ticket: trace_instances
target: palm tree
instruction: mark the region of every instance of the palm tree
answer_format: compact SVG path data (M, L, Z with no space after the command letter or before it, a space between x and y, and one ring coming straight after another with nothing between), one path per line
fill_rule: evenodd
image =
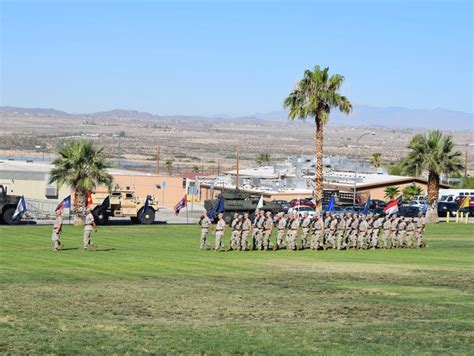
M421 187L415 184L411 184L403 189L402 194L403 192L403 199L407 201L409 201L413 200L415 196L420 195L421 195L423 190L422 189Z
M168 173L168 175L171 175L172 174L173 162L172 160L167 160L165 163L165 168Z
M103 148L95 145L91 142L86 140L81 139L72 141L58 149L59 156L52 163L54 167L50 171L49 185L56 181L59 187L65 184L71 187L74 192L74 198L73 205L75 213L80 213L83 207L83 198L85 194L100 185L105 185L110 190L112 185L113 179L106 169L112 166L106 159L103 153ZM76 214L75 223L81 223L81 218Z
M372 154L370 159L372 167L379 168L382 164L382 154L378 152L376 152Z
M256 163L260 166L267 164L271 161L271 157L269 153L265 152L263 152L258 155L256 159Z
M284 107L290 110L288 116L290 120L298 119L305 120L309 117L315 119L315 151L316 161L315 184L315 198L317 202L317 208L321 211L321 202L323 190L323 129L325 124L328 123L331 109L336 108L348 115L352 109L352 105L346 97L339 94L339 90L344 80L344 76L337 74L330 76L328 75L329 68L320 69L320 66L315 66L314 71L306 70L302 79L296 85L294 89L284 101Z
M195 173L199 173L199 166L195 165L193 165L192 168L192 172Z
M420 134L414 136L408 146L409 152L403 163L409 171L428 171L428 207L426 219L429 223L438 222L437 203L439 192L440 177L442 173L446 175L454 174L458 174L463 170L462 155L460 151L453 151L454 145L452 136L448 135L444 136L439 130L431 131L424 135Z
M384 189L385 198L390 201L391 201L395 199L400 193L400 191L398 187L396 186L389 186Z

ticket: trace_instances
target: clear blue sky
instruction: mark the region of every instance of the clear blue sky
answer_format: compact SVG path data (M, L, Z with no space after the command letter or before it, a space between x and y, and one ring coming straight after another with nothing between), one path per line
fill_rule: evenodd
M223 1L22 1L1 1L1 105L32 107L52 107L72 112L89 112L121 108L141 110L159 114L221 114L238 115L281 110L283 97L290 91L305 69L318 64L345 76L346 80L343 91L353 103L377 106L398 106L433 109L438 107L473 112L473 9L471 1Z

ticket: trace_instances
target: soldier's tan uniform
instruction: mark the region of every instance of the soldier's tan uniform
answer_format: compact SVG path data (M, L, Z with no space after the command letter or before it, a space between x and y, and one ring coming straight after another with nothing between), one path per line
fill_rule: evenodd
M265 218L262 214L257 221L256 226L257 231L256 236L256 246L258 250L262 250L263 248L263 235Z
M60 240L60 236L62 231L62 219L60 215L61 214L57 214L53 228L52 236L53 248L54 250L58 250L61 249L62 245Z
M284 242L285 230L287 223L286 219L283 216L279 218L277 226L277 239L276 246L277 248L281 248L284 244L282 243Z
M349 237L349 247L354 249L357 247L358 233L358 229L360 222L359 218L358 217L354 217L354 219L352 220L350 236Z
M380 229L382 226L383 219L381 218L375 218L374 222L373 223L373 227L371 239L371 244L372 248L376 248L378 245Z
M340 250L345 247L345 243L344 239L346 226L346 222L344 217L342 214L339 221L337 224L336 241L337 249Z
M84 228L83 239L84 249L88 249L90 246L95 247L90 238L92 232L94 228L95 221L93 216L91 212L90 212L86 215L85 220L85 224Z
M291 250L295 250L296 248L296 240L300 223L298 218L294 217L291 221L290 229L288 233L288 249Z
M324 237L323 234L324 224L321 218L318 218L317 220L313 222L312 229L311 249L316 250L321 246L323 245L323 241Z
M263 250L267 250L269 248L270 240L271 235L273 227L273 220L270 214L266 214L268 215L264 221L263 230L263 237L262 246Z
M405 246L408 248L412 248L413 246L413 242L415 226L412 220L413 219L409 219L406 225L405 242Z
M238 216L236 216L233 220L231 224L231 229L232 229L230 245L231 245L231 249L236 250L240 248L241 228L241 224L240 220Z
M424 236L426 221L424 216L420 216L417 222L416 229L416 242L418 247L422 247L426 246L425 239L424 241Z
M366 239L367 235L368 225L367 221L363 218L361 222L359 224L358 231L357 244L359 249L366 249Z
M248 217L244 217L244 219L242 223L242 227L241 246L241 250L246 250L247 248L248 239L250 231L251 226L251 222L249 218Z
M200 218L199 224L201 228L200 241L200 249L202 249L207 246L207 240L210 224L211 226L211 220L206 215Z
M398 229L397 230L398 222L399 224L398 218L393 218L391 224L391 235L390 235L392 242L392 247L395 248L398 246L398 239L397 235Z
M344 242L347 247L350 243L350 235L352 231L352 225L354 221L353 217L348 215L346 218L346 223L344 235Z
M308 235L310 228L309 224L310 225L311 220L306 214L303 219L301 221L301 239L302 249L304 249L307 245L307 241Z
M329 233L327 239L327 243L329 243L332 249L336 249L336 234L337 226L338 222L337 219L333 218L330 223L329 228Z
M330 226L332 219L333 218L329 215L326 215L323 222L324 224L324 242L325 246L328 242L328 240L330 233Z
M392 221L391 223L390 219L386 219L383 224L383 248L386 249L391 248L391 240L390 242L391 231Z
M406 222L402 218L397 227L398 231L397 237L398 239L398 247L402 247L404 246L406 230Z
M223 241L223 237L225 232L225 221L222 219L224 218L220 218L217 223L216 225L215 240L215 251L221 250L219 249L222 247L224 247Z

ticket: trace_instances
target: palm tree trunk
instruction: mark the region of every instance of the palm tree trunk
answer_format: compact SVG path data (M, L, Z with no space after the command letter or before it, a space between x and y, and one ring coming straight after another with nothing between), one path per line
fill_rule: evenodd
M321 212L322 210L323 183L323 124L317 116L315 119L316 128L315 133L315 154L316 158L315 177L315 189L316 211Z
M440 179L439 175L435 173L430 171L428 179L428 207L426 215L426 223L438 223L439 219L437 210L437 206L439 193L439 187Z
M74 204L73 202L74 210L74 225L82 225L84 224L82 208L83 203L83 199L84 193L79 190L75 190L74 193Z

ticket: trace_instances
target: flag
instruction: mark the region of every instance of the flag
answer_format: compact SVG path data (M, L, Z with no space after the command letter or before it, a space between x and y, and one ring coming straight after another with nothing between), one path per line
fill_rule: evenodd
M263 196L262 194L259 200L255 211L256 211L256 212L262 208L263 208Z
M15 221L21 219L21 217L27 210L26 202L23 196L22 195L17 205L17 207L12 217L12 220Z
M464 209L465 208L469 208L470 206L470 198L469 196L465 196L463 200L460 205L458 210Z
M184 196L174 207L175 214L178 215L181 209L187 207L187 195L185 194Z
M101 206L102 209L108 209L110 205L110 200L109 196L107 196L102 203Z
M224 212L225 208L224 207L224 199L222 195L223 194L221 194L217 203L208 213L208 217L211 219L214 219L216 214L222 212Z
M367 215L369 213L370 203L371 203L370 194L369 197L365 205L363 212L364 215Z
M91 205L92 205L93 201L92 202L92 197L91 192L87 192L86 195L85 203L85 207L87 207Z
M65 208L71 208L71 196L69 195L61 201L58 205L55 210L55 212L58 211L62 212Z
M335 204L334 195L331 195L326 211L327 212L333 212L334 210Z
M142 209L139 217L140 221L142 220L145 213L148 210L149 206L149 201L150 197L148 194L145 199L144 205L143 209ZM108 198L107 196L106 200Z
M398 198L392 201L391 201L385 206L384 211L387 215L391 215L397 213L401 204L402 196L399 196Z

